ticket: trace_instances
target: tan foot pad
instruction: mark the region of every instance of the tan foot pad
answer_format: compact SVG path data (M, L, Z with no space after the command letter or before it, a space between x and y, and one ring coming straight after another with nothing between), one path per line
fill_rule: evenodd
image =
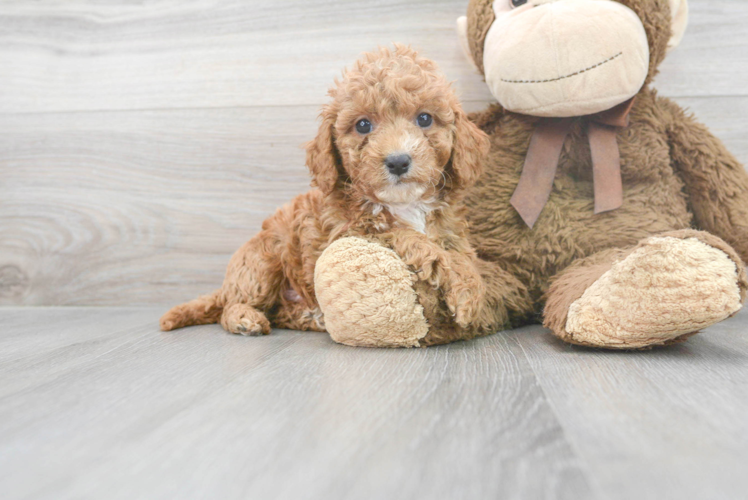
M653 237L616 264L589 287L582 296L571 305L567 318L566 329L570 342L610 348L631 349L663 344L685 334L695 332L727 318L742 308L736 265L725 253L694 238Z
M416 347L429 330L413 286L414 276L394 251L361 238L348 237L335 241L323 253L315 265L315 286L317 299L323 312L326 329L336 342L354 346L379 347Z

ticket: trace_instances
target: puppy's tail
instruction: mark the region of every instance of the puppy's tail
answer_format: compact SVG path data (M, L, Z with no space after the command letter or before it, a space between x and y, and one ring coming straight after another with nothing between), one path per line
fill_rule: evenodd
M221 290L219 289L211 294L205 295L183 304L174 307L162 316L160 320L160 327L162 331L168 331L187 326L205 324L219 323L222 314L224 305L221 296Z

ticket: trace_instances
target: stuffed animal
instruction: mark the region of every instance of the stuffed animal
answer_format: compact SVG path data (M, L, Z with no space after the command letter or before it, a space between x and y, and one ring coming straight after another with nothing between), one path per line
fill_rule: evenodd
M574 344L615 349L635 349L678 342L738 312L745 300L748 284L743 262L748 261L748 174L717 138L670 99L659 96L650 84L667 52L678 44L687 23L687 0L470 0L467 17L457 20L463 46L499 103L470 117L491 139L491 150L482 176L466 198L472 243L488 272L481 272L490 293L485 306L493 309L492 323L469 328L454 327L439 297L406 272L404 264L390 252L366 258L351 239L341 239L321 256L315 274L316 293L330 334L337 341L359 346L361 338L375 338L380 346L429 345L465 338L524 323L541 321L557 337ZM414 337L404 342L401 330L381 311L407 310ZM397 291L400 303L391 302Z

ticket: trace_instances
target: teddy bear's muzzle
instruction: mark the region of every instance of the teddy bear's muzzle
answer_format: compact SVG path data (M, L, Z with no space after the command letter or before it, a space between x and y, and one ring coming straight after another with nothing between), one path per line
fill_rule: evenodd
M522 8L499 13L486 36L484 55L485 78L492 92L502 106L511 111L535 116L552 117L569 117L596 113L613 107L635 96L645 82L649 66L649 50L645 30L638 16L629 8L619 3L606 0L565 0L534 5L530 2Z

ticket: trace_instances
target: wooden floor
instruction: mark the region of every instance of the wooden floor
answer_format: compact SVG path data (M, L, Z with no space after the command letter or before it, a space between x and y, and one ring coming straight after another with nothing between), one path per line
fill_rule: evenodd
M280 331L262 339L230 336L214 325L161 334L156 321L167 307L219 287L229 257L278 206L309 187L301 144L315 136L317 115L331 81L362 52L395 41L411 44L439 63L469 110L483 109L494 99L460 52L454 20L465 13L468 0L287 0L33 1L0 2L0 306L0 350L0 499L369 499L748 499L748 311L680 345L648 352L612 353L565 346L539 327L527 327L476 341L420 350L366 350L335 345L327 335ZM653 87L697 114L743 163L748 163L748 1L690 0L691 20L682 44L663 62ZM25 308L17 306L111 306L115 307Z
M161 308L0 308L0 496L5 499L32 498L183 499L187 498L422 499L603 499L739 499L748 496L748 310L679 346L644 352L601 352L562 344L540 327L528 327L475 341L417 350L357 349L334 344L326 334L277 331L264 338L232 336L213 324L164 334L156 329Z

